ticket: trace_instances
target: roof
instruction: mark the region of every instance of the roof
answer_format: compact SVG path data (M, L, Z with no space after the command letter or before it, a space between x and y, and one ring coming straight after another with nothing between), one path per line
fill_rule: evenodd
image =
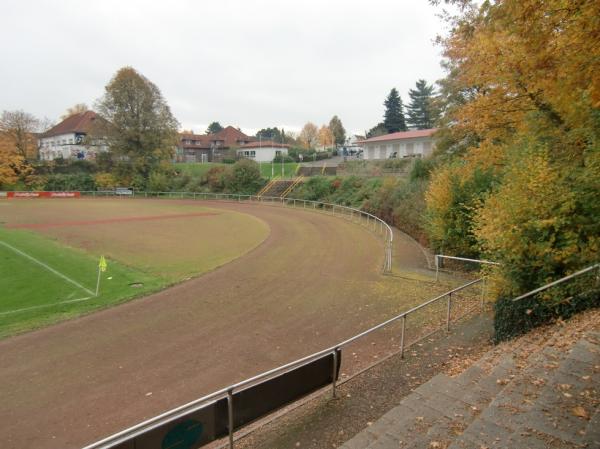
M242 148L288 148L291 146L290 145L278 143L271 140L266 140L268 141L256 141L245 144L240 147Z
M220 131L216 133L208 135L210 137L210 141L224 141L223 145L227 147L238 145L240 141L248 142L256 140L254 137L250 137L246 135L242 132L232 126L228 126Z
M209 135L202 134L204 135L189 133L179 133L180 140L180 144L182 148L193 149L210 149L210 139ZM184 140L189 140L193 143L185 143Z
M414 130L393 133L375 137L360 141L359 143L367 143L384 141L388 141L408 139L424 137L430 137L437 131L437 127L432 129Z
M99 118L95 112L89 110L84 112L74 114L68 117L42 134L40 137L44 138L73 133L82 133L86 134L90 132Z
M185 148L202 149L210 149L212 143L221 142L223 143L218 146L221 148L235 147L241 145L245 142L252 142L257 139L254 137L248 136L232 126L229 126L218 132L213 134L206 134L180 133L181 147ZM190 140L198 142L196 143L183 143L183 140Z

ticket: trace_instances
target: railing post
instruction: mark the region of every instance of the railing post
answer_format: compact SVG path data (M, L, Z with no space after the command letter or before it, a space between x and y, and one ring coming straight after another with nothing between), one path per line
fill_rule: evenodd
M486 277L483 277L482 281L481 300L480 299L481 311L485 310L484 309L484 303L486 288Z
M332 383L332 398L336 399L336 378L338 363L338 359L337 348L335 348L333 352L333 362Z
M401 331L400 350L400 357L404 359L404 351L405 331L405 326L406 318L407 314L402 317L401 327Z
M436 273L435 280L437 283L439 279L439 259L437 253L434 257Z
M447 320L446 327L446 331L449 332L450 328L451 305L452 295L452 293L450 293L446 296L448 297L447 304L447 313L446 322Z
M233 438L234 432L233 409L233 393L230 388L227 392L228 417L228 421L229 443L229 448L232 449L234 448L234 442Z

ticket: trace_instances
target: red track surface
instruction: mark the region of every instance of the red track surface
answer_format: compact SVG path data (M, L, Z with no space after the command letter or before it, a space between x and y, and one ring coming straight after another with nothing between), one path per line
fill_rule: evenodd
M373 234L358 225L325 214L277 207L237 204L218 204L211 202L209 207L230 209L254 215L270 225L271 235L253 251L216 270L153 295L70 321L0 341L0 446L5 449L77 448L210 392L331 345L389 317L398 306L397 297L380 296L383 245ZM417 249L414 258L423 258ZM392 277L385 282L396 283Z
M197 213L175 214L145 216L115 218L95 220L73 221L69 221L53 223L42 223L20 224L7 224L5 228L40 229L59 227L79 226L92 225L107 224L123 222L134 222L184 218L189 217L212 216L218 215L218 213L210 212L199 212Z

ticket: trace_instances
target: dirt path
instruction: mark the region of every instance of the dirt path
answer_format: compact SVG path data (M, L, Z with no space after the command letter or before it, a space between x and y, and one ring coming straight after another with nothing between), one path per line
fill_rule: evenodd
M322 348L352 334L389 315L397 306L387 297L373 304L373 292L382 278L379 272L383 257L382 243L364 228L324 214L256 205L218 204L211 202L210 207L233 209L252 214L268 223L271 229L270 237L252 252L213 272L148 297L38 331L0 341L0 439L3 448L63 448L78 447L234 382ZM355 311L370 305L361 314Z

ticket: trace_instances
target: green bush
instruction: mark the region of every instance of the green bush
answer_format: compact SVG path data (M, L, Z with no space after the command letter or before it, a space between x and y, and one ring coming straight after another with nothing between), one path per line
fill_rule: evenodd
M147 186L149 191L158 192L163 192L171 190L170 187L169 178L165 172L155 171L150 174Z
M96 186L94 178L91 174L77 173L79 174L52 174L47 176L44 185L44 190L53 191L91 191L96 190Z
M273 162L277 163L281 163L283 157L283 162L286 163L295 162L295 159L292 157L288 155L278 155L274 157Z
M241 159L234 164L230 169L228 169L224 178L224 186L226 191L230 193L244 194L249 195L257 193L265 184L265 180L261 176L259 164L248 159Z
M577 313L590 308L600 307L600 289L597 285L593 287L579 284L553 293L553 300L541 299L536 295L514 302L511 297L499 297L494 304L494 341L498 342L510 339L527 332L533 328L550 322L559 318L567 319ZM591 279L591 283L596 282Z

